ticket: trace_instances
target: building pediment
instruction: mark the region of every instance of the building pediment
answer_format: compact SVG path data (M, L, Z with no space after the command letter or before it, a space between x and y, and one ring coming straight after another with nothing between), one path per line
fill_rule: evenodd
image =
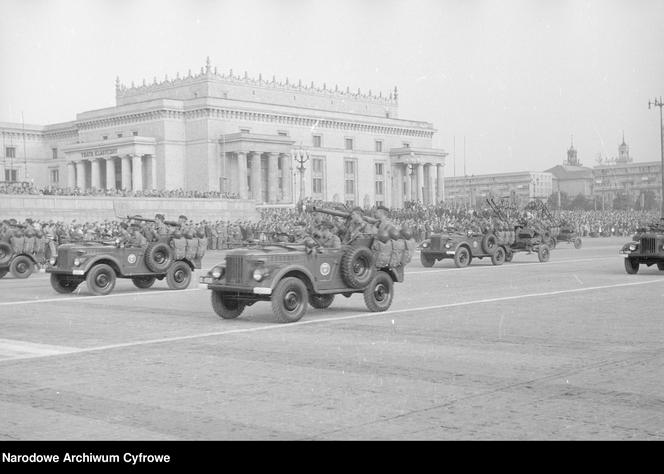
M445 157L449 154L442 149L417 147L402 147L398 148L393 148L388 151L393 164L438 164L445 165Z

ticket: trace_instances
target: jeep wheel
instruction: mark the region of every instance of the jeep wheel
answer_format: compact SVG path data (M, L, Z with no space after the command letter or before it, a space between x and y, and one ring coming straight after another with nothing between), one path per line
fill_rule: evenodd
M332 303L335 295L331 294L323 295L310 294L309 297L309 303L313 308L320 309L325 309L329 307Z
M497 244L497 240L495 234L486 234L483 238L481 244L482 250L487 254L491 255L496 250Z
M501 247L497 247L491 257L491 261L493 265L502 265L504 262L506 257L504 249Z
M107 295L113 290L116 282L116 275L113 268L106 264L97 264L90 269L86 278L86 282L89 289L94 295Z
M624 262L625 269L628 274L635 274L638 272L639 268L639 263L637 259L631 258L626 258L625 257Z
M470 262L470 254L467 248L463 247L459 247L455 252L454 261L455 265L459 268L467 267Z
M149 244L145 251L145 264L150 270L156 273L162 273L167 271L173 259L172 249L165 242L154 242Z
M539 244L537 252L539 261L543 263L549 261L550 253L549 247L545 244Z
M24 255L19 255L12 260L10 267L10 271L14 277L21 279L27 278L33 273L34 267L33 261L28 257Z
M580 249L582 246L582 242L581 238L578 237L574 239L574 245L575 249Z
M377 273L372 282L364 291L364 300L368 309L373 312L379 312L386 311L390 307L393 297L393 283L392 278L386 273L381 271Z
M343 280L350 288L362 288L368 285L374 277L376 270L374 264L373 252L368 248L360 246L348 248L342 257L341 262L341 272Z
M423 267L432 267L436 261L435 257L429 255L422 252L420 254L420 260L422 264Z
M6 242L0 241L0 265L9 263L10 260L13 252L10 244Z
M170 289L179 290L185 289L189 287L191 280L191 269L187 263L183 261L177 261L168 269L166 276L167 284Z
M507 250L505 254L505 262L510 262L512 261L514 256L514 252L511 250Z
M64 294L72 293L79 286L83 279L73 277L68 275L64 275L51 273L50 280L51 285L55 291L59 293Z
M6 268L2 268L4 269L0 269L0 279L4 277L8 272L8 269Z
M308 304L308 294L306 286L303 281L295 277L287 277L280 281L273 292L271 299L273 313L280 323L291 323L300 320L306 312Z
M549 245L551 250L555 249L557 245L557 240L556 238L552 236L550 239Z
M236 299L224 296L222 292L213 290L211 293L211 302L214 310L217 315L224 319L234 319L241 315L245 307L245 304L240 302Z
M138 288L145 289L152 287L156 280L156 276L141 276L139 277L133 277L132 280L133 284Z

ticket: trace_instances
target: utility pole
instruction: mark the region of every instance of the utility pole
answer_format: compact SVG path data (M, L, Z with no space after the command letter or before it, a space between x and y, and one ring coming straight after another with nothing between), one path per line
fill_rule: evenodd
M661 172L661 188L660 215L661 218L664 218L664 131L662 109L664 102L661 97L653 101L649 101L648 104L649 109L651 109L651 106L659 107L660 111L660 136L661 158L661 163L662 167Z

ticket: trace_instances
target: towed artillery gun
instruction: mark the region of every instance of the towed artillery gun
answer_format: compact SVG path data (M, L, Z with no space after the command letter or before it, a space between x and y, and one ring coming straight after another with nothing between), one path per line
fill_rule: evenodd
M262 246L228 251L223 262L216 265L198 280L202 287L211 290L211 304L216 314L225 320L239 317L245 308L261 301L270 302L273 314L280 323L296 322L302 318L310 305L318 309L328 308L338 293L348 298L357 293L362 294L367 308L373 312L389 310L394 294L394 283L404 281L404 267L413 255L409 252L394 253L394 258L385 259L380 250L387 245L372 234L359 234L354 238L342 244L341 248L323 248L312 236L295 243L266 243ZM311 207L306 212L316 212L349 219L350 214L341 211ZM376 223L375 219L364 217L364 221Z
M506 255L504 260L508 262L512 261L514 254L519 252L536 253L540 262L547 262L550 257L550 248L546 241L549 236L546 232L522 222L514 225L513 230L498 232L499 241L505 241ZM498 218L508 224L510 220L496 203L493 199L487 199L487 203Z
M137 244L117 238L112 241L93 241L63 244L58 247L57 256L52 256L46 268L46 272L51 274L50 279L52 287L59 293L72 293L84 280L92 294L103 295L111 293L115 286L117 277L130 279L137 288L148 289L158 280L166 279L169 288L179 290L187 288L191 281L193 269L201 269L201 261L206 249L205 238L186 238L176 231L171 234L159 235L153 232L147 246ZM145 222L155 222L155 220L136 216L128 216L124 219ZM180 224L172 221L163 222L173 227Z
M551 249L555 248L558 242L566 242L573 245L577 249L582 248L582 240L574 228L569 224L563 220L552 215L545 203L537 200L533 200L524 208L527 210L533 210L539 213L543 219L548 220L552 224L544 233L544 240Z

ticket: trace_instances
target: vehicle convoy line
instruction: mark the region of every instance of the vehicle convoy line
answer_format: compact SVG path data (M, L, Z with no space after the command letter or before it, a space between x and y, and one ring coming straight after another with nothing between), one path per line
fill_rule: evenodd
M566 294L635 286L658 283L664 283L664 276L651 280L581 288L499 297L466 301L421 307L392 310L381 312L364 312L346 316L318 319L310 319L287 324L270 324L262 326L188 335L137 341L85 348L74 348L70 351L56 354L33 354L2 359L0 363L10 361L58 356L112 350L116 349L174 342L235 334L243 334L262 331L279 330L294 328L305 325L340 322L364 318L388 316L407 313L416 313L425 311L515 300L529 298L546 297Z

